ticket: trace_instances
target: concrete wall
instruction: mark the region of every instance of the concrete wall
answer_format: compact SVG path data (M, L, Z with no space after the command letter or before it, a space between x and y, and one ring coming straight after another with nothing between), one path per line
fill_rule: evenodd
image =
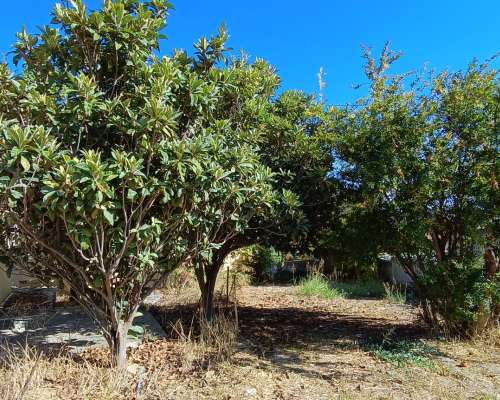
M406 273L396 258L388 255L387 255L382 259L380 261L380 277L385 281L405 285L411 285L413 282L412 278Z
M12 289L17 288L25 289L30 288L37 288L43 286L37 279L28 275L23 271L18 268L14 268L8 276L7 273L7 269L4 265L0 263L0 303L11 293Z
M8 276L7 277L6 269L1 263L0 266L0 303L9 295L11 291L10 280Z
M10 286L14 288L35 288L43 286L37 279L33 277L28 275L22 270L18 268L14 268L10 276Z
M407 274L398 261L394 258L391 261L391 278L394 283L403 284L412 284L413 281L411 277Z

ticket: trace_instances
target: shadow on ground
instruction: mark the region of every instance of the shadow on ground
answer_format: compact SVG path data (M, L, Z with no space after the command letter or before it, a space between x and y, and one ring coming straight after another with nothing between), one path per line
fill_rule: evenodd
M356 348L370 352L374 345L389 341L393 343L415 341L429 337L428 330L420 323L390 321L386 318L368 317L329 311L308 310L300 307L282 307L270 308L250 306L238 306L238 316L240 331L240 350L281 366L286 365L301 364L300 355L302 351L313 351L319 353L333 353ZM177 321L181 321L185 332L191 331L198 334L198 304L189 305L155 306L150 310L166 331L169 338L176 339L177 335L171 325ZM234 312L230 305L225 312ZM225 309L221 306L220 311Z

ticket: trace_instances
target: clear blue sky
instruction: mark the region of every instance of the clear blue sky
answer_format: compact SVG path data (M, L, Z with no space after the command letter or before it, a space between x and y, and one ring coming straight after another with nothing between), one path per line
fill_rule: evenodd
M380 50L386 40L390 40L394 49L403 50L405 54L394 69L395 73L422 67L426 63L436 69L448 68L453 69L464 68L473 57L483 60L500 51L500 0L343 0L312 0L306 1L282 0L172 0L175 8L171 14L166 32L169 38L162 46L162 52L169 53L173 47L191 50L192 43L201 36L213 34L221 22L225 23L231 36L229 44L234 49L245 49L250 56L264 58L274 65L281 75L284 88L295 88L310 92L318 92L317 73L321 65L327 73L325 94L328 102L337 104L351 101L362 94L352 89L352 85L364 82L360 47L362 43L373 47L374 51ZM37 26L50 22L49 14L56 0L8 0L2 2L2 13L0 19L0 56L11 50L15 32L24 24L30 32L35 32ZM86 0L89 8L98 8L102 0Z

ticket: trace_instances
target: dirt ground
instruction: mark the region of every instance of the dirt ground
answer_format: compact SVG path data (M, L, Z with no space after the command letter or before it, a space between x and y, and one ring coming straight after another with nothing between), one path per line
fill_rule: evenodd
M178 398L240 399L256 392L255 398L264 399L500 399L500 348L466 342L450 342L430 337L428 331L420 322L417 309L409 305L392 304L385 300L334 299L330 300L299 296L295 287L270 287L244 287L238 298L238 315L240 326L240 346L231 363L214 366L209 380L198 381L196 392L186 391ZM385 361L376 354L381 343L397 343L420 343L429 350L424 359L404 361L404 353L395 360ZM166 321L181 317L187 322L192 314L190 307L183 308L167 302L154 311Z
M238 318L240 330L236 351L230 361L218 361L206 352L199 352L194 344L178 340L179 325L173 331L172 322L181 319L186 334L193 325L196 304L180 305L179 295L171 295L150 309L170 335L165 339L147 342L129 355L133 368L126 377L113 376L99 364L106 356L104 349L101 358L95 351L84 354L80 360L62 361L61 355L54 357L45 365L60 366L59 372L37 376L25 398L72 399L278 399L500 399L500 349L485 341L477 343L440 340L430 336L419 320L417 310L412 306L389 303L385 300L323 299L299 296L295 287L243 287L238 297ZM6 382L8 373L4 371L0 380Z

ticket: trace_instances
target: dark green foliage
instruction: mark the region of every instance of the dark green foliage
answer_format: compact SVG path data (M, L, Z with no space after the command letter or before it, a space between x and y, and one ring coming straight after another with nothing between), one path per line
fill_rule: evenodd
M277 269L281 267L283 260L282 254L271 247L266 247L262 245L253 245L249 250L249 265L253 273L253 283L261 283L270 282L272 279L273 268Z
M383 298L385 293L384 287L381 281L375 280L362 280L350 282L348 281L343 282L341 281L337 281L332 283L332 287L337 290L343 293L345 297L350 298Z
M260 59L251 64L244 60L225 60L226 32L222 27L216 36L198 41L194 57L178 50L170 57L159 58L157 54L170 5L166 0L106 0L100 10L88 11L81 0L75 0L54 9L52 24L33 36L24 31L18 35L14 60L22 68L19 75L13 75L4 63L0 66L0 224L8 232L1 234L0 253L45 280L57 277L69 285L80 303L100 324L113 352L113 361L124 366L126 336L141 301L178 266L190 262L197 267L210 261L227 240L244 233L253 218L267 218L283 194L273 191L274 173L262 163L254 139L260 115L265 112L278 80L272 68Z
M468 332L477 320L479 310L489 315L494 315L494 306L500 304L500 279L487 279L484 273L484 261L481 256L473 260L468 260L462 263L450 261L438 263L418 279L418 284L428 302L428 307L446 321L444 328L451 333L460 332Z
M378 64L366 51L366 71L371 83L370 95L358 102L359 107L352 110L340 110L333 108L329 111L334 153L338 159L336 177L348 191L356 191L355 208L374 217L369 231L382 233L366 243L368 248L375 247L393 254L414 280L427 321L457 334L470 334L498 321L498 281L499 277L498 236L500 201L497 174L500 164L499 119L500 88L497 71L485 64L471 63L465 72L442 73L427 80L417 80L408 83L405 76L387 76L384 71L400 56L385 47Z

